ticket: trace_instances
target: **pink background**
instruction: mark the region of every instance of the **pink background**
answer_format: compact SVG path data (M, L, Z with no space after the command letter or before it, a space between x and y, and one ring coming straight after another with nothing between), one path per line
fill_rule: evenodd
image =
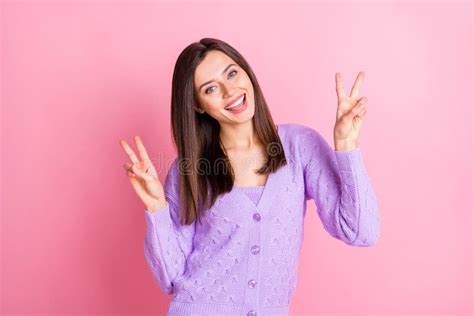
M368 109L359 144L378 199L381 216L381 240L372 248L350 247L329 236L323 229L311 200L305 223L305 236L297 289L289 315L469 315L473 313L472 232L472 55L472 4L468 2L394 2L277 2L176 2L172 3L75 1L67 3L39 1L5 1L2 8L2 224L2 315L69 315L165 315L170 298L160 292L149 271L143 255L144 207L132 190L121 165L129 160L118 143L121 138L133 144L133 135L140 135L157 164L162 181L174 155L169 125L171 80L175 59L185 46L204 37L218 37L230 43L246 57L257 75L276 123L301 123L319 130L331 145L336 106L334 73L340 71L348 92L359 70L366 73L360 94L368 97Z

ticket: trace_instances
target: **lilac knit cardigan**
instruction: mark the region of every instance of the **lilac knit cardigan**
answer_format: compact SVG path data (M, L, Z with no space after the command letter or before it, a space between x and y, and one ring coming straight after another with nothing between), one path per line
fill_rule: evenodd
M317 212L325 230L333 237L351 246L370 246L375 244L380 235L379 214L376 198L363 162L360 147L350 151L335 151L316 130L303 125L289 123L278 125L278 133L282 142L288 164L269 175L260 199L256 206L243 191L234 188L229 192L218 197L216 203L208 210L201 224L179 225L179 193L177 159L173 161L164 183L167 205L158 211L152 212L145 210L146 230L144 238L144 252L147 263L159 287L165 293L173 295L168 310L168 315L176 316L189 315L195 316L234 315L249 316L262 315L288 315L289 305L297 284L297 272L303 237L304 220L307 200L313 199L317 208Z

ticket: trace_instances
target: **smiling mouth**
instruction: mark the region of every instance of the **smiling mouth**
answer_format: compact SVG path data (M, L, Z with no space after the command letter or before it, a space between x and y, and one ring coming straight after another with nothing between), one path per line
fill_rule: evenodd
M242 106L246 104L246 94L242 94L244 95L237 101L233 104L224 108L229 111L234 111L239 109L243 107Z

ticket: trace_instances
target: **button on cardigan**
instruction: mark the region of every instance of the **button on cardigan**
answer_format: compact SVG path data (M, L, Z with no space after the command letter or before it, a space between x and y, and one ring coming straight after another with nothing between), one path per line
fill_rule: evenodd
M360 147L349 151L335 151L315 129L299 124L287 123L278 125L278 133L283 145L287 164L269 175L260 198L256 204L241 190L235 187L229 192L218 197L214 205L206 211L201 224L196 221L191 225L179 225L179 194L177 158L173 161L165 180L166 207L154 212L145 211L146 229L144 239L144 252L146 261L159 288L165 293L173 295L168 310L168 316L253 315L286 316L297 284L297 272L303 238L303 227L307 201L314 200L319 218L325 230L333 237L351 246L370 246L375 244L380 234L377 200L364 165Z

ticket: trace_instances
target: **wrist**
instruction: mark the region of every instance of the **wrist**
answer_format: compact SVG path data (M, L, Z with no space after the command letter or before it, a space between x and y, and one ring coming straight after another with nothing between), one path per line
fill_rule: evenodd
M337 141L336 139L335 144L335 150L338 151L351 151L357 148L358 146L357 141Z
M151 205L145 207L147 211L152 212L154 212L159 211L163 209L167 206L167 202L165 201L159 201Z

